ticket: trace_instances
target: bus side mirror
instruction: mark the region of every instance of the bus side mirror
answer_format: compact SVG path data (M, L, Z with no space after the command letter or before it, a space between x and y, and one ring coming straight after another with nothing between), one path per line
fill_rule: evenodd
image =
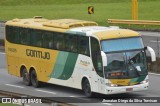
M103 67L107 66L107 58L106 54L102 51L101 52L102 60L103 63Z
M155 51L150 47L148 46L144 48L144 49L149 51L151 56L151 61L154 62L156 61L156 56Z

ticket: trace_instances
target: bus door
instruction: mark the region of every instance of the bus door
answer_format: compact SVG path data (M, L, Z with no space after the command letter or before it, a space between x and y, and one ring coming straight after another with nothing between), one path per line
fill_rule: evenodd
M103 93L105 90L105 82L103 70L103 67L101 54L98 40L94 38L91 37L91 53L93 65L96 72L96 76L94 77L97 78L93 80L93 82L97 82L97 87L96 87L100 93Z

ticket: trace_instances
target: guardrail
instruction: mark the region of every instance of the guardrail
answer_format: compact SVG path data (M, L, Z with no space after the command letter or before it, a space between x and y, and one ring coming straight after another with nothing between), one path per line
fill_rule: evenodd
M114 19L109 19L106 21L110 24L122 24L135 25L154 25L159 26L160 25L160 21L156 21L146 20L128 20Z

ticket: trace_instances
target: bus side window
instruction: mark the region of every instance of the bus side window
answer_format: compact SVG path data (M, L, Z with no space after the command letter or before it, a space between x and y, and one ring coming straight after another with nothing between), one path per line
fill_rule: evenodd
M88 55L89 57L89 38L84 36L79 36L78 41L78 53Z
M44 32L42 36L43 42L42 47L50 49L53 49L53 36L52 32Z
M67 34L65 37L65 50L70 52L71 50L71 46L70 48L71 44L71 41L72 35Z
M6 37L9 42L14 43L19 43L19 27L7 26L6 27Z
M65 37L65 50L71 52L77 52L77 36L75 35L69 35L68 33Z
M64 50L65 46L64 41L64 35L61 33L57 33L54 41L55 43L55 49L60 50Z
M30 43L29 44L30 40L29 36L30 38L29 29L25 28L20 28L20 32L19 30L20 34L20 44L29 45Z
M7 41L12 42L13 36L13 27L11 26L6 26L6 31L5 29L6 33L6 37Z
M92 37L91 38L91 48L92 58L93 64L98 75L102 77L103 77L103 71L102 60L100 48L98 40Z
M38 30L33 29L35 30L32 31L31 38L31 45L34 46L38 47L42 47L42 31Z
M78 39L77 35L76 37L74 34L70 40L71 43L70 48L72 52L77 52L78 45L77 41Z

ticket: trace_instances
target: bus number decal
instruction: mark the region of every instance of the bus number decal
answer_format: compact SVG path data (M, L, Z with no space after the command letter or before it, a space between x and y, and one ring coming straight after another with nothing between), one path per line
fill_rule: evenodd
M8 51L13 52L15 52L16 54L17 50L16 48L8 48Z

